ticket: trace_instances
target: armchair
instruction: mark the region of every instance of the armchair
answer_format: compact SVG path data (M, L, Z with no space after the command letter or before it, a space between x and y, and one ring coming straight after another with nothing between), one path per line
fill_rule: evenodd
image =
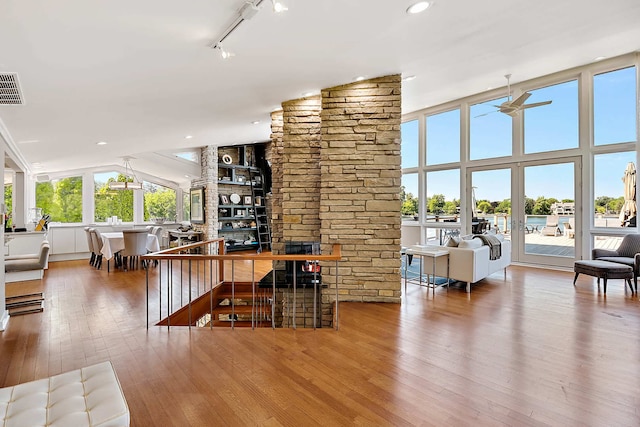
M618 263L627 265L633 267L634 287L637 289L638 276L640 272L640 234L631 234L624 237L620 245L617 250L598 249L596 248L592 250L592 259L594 259Z

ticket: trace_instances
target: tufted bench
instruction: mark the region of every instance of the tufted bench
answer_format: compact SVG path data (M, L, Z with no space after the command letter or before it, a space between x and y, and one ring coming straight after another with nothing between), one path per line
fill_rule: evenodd
M574 269L575 275L573 283L575 285L577 279L579 274L584 274L597 277L598 286L600 282L600 278L603 278L604 286L604 292L606 295L607 283L607 279L624 279L633 294L633 287L631 281L634 276L632 267L627 265L613 262L597 260L579 260L574 263Z
M43 379L0 389L0 425L7 427L40 426L72 426L76 427L93 426L109 427L114 426L129 426L130 417L128 407L118 379L111 363L109 361Z

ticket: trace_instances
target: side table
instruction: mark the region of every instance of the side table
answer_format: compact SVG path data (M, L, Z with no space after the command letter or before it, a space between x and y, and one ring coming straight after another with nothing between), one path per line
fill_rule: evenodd
M420 269L418 280L418 284L421 286L431 287L435 289L438 285L436 283L436 266L437 258L442 257L446 257L447 263L447 289L449 286L450 281L449 262L449 251L440 247L418 246L413 246L405 250L406 256L417 256L421 258ZM427 278L426 285L423 285L422 278L424 261L429 258L432 260L432 266L431 273L427 272ZM405 261L405 269L404 274L405 292L408 280L407 277L408 262Z

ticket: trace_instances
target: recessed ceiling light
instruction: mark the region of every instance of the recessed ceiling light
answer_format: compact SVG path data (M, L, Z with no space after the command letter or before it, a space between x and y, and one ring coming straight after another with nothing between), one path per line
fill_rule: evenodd
M191 139L194 137L191 135L187 135L186 134L185 139Z
M600 61L604 59L606 59L606 57L604 56L599 56L593 59L596 61Z
M354 81L362 81L366 79L366 76L358 76L353 78Z
M430 2L425 1L421 1L416 3L415 3L407 8L406 12L410 14L416 14L424 11L428 8L430 7Z
M259 124L260 122L259 120L255 120L255 121L250 122L255 125Z
M96 143L96 145L101 146L107 145L107 142L103 141L100 141Z
M403 77L402 80L404 82L410 81L415 79L417 77L414 75L408 75L410 76Z
M24 141L20 141L17 143L22 144L28 144L41 142L38 140L22 140Z
M301 95L304 97L308 97L313 96L317 93L316 92L310 91L308 92L306 92Z
M35 169L41 169L43 167L41 163L39 162L33 162L32 165Z
M184 174L185 178L189 178L191 176L186 174L185 175Z

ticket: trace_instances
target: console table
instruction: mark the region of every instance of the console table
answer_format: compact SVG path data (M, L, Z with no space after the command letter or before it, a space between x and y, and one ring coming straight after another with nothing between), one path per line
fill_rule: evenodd
M417 280L417 284L435 289L438 286L435 280L436 278L436 262L438 257L446 257L447 261L447 280L446 284L448 289L450 283L449 262L449 251L439 247L435 248L427 246L413 246L405 250L406 256L420 257L421 258L419 275ZM427 280L424 285L422 279L423 275L424 263L426 259L431 259L432 263L432 267L431 272L427 272ZM407 282L415 280L407 278L408 260L405 260L404 278L405 290L406 291Z

